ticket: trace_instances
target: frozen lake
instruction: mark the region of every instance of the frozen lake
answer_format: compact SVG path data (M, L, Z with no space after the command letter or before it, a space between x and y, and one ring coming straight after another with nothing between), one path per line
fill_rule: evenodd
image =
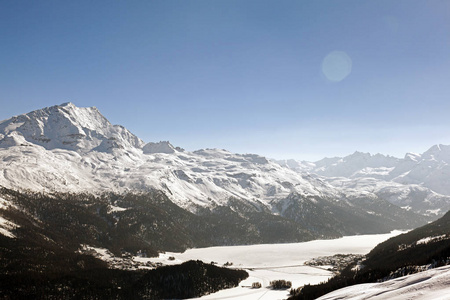
M152 258L151 261L166 264L178 264L190 260L201 260L206 263L213 262L220 266L228 262L233 263L232 267L244 269L250 274L249 278L241 282L239 287L221 291L198 298L203 300L218 299L245 299L252 300L287 299L289 290L276 291L267 288L270 281L279 279L290 280L294 288L307 284L315 284L326 280L334 274L328 270L306 266L304 262L320 256L330 256L336 254L366 254L378 244L394 236L403 233L403 231L395 231L386 234L351 236L330 240L317 240L303 243L269 244L242 246L217 247L190 249L182 253L169 252L161 254L159 258ZM249 288L254 281L263 284L261 289L253 289Z

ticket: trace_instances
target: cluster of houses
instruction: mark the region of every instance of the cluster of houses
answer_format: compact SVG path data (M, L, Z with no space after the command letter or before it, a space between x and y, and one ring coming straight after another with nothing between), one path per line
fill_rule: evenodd
M350 264L362 260L366 257L364 255L352 254L337 254L332 256L326 256L315 258L305 262L304 264L310 266L323 268L330 271L337 273L341 271Z

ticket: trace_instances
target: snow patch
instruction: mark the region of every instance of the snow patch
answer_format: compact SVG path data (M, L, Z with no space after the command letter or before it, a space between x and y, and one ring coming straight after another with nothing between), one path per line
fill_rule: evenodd
M108 249L104 248L98 248L83 244L82 246L81 244L81 248L78 253L89 254L100 259L104 261L109 262L113 261L115 257Z
M319 298L316 300L357 300L361 299L382 300L393 300L414 299L418 300L439 299L449 299L450 291L450 266L444 266L438 268L398 278L379 283L359 284L334 291Z
M108 213L112 213L125 211L129 209L128 208L118 207L120 206L109 205L107 211Z
M81 254L90 255L95 257L106 262L109 268L114 269L130 270L147 269L153 269L156 265L146 258L144 253L138 253L138 256L133 256L129 253L124 252L121 257L115 256L112 252L105 248L94 247L84 244L82 244L77 252Z
M21 227L20 226L0 216L0 234L10 238L16 238L16 236L10 231L19 227Z
M5 199L0 197L0 209L8 209L12 207L17 209L17 206L16 206L9 201Z
M441 209L433 209L435 210L430 209L425 211L427 212L426 213L429 215L439 215L441 211Z
M427 243L438 241L446 238L446 234L443 235L423 238L417 241L416 243L417 245L424 244L429 244Z

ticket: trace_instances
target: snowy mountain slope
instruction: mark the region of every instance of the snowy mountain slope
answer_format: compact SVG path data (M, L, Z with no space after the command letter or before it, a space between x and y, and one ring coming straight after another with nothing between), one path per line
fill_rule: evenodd
M365 233L369 233L386 232L393 222L404 219L404 213L414 213L405 211L398 207L374 195L362 195L355 197L350 197L346 196L336 201L330 201L323 198L311 196L307 196L296 193L291 193L288 197L278 200L272 200L273 210L279 212L281 216L294 221L310 231L325 236L333 236L333 232L338 232L343 235L355 235ZM410 228L415 227L411 222Z
M326 158L316 162L301 162L293 160L276 161L281 165L303 174L308 172L339 189L343 189L348 194L373 194L405 209L411 210L424 215L441 215L450 209L450 190L447 179L450 175L450 146L436 145L421 155L409 153L402 159L386 156L380 154L372 155L368 153L355 152L354 154L341 158Z
M439 194L430 189L418 184L403 184L392 181L381 180L371 177L350 178L338 177L324 178L324 180L333 186L345 189L348 195L356 194L357 195L363 194L370 195L374 195L380 198L388 201L407 210L410 210L425 215L442 215L450 209L450 196Z
M309 172L328 177L358 177L357 173L362 172L362 174L373 174L386 175L392 168L396 166L400 159L389 156L385 156L381 154L372 155L368 153L364 153L356 151L352 154L342 158L338 157L331 158L327 158L314 162L308 162L304 161L300 162L295 160L283 160L277 162L299 172Z
M440 194L450 195L450 187L448 183L448 179L450 175L450 146L446 145L435 145L418 157L414 157L410 156L404 160L403 164L398 165L392 172L392 176L396 176L391 180L401 183L417 183L429 188Z
M101 152L109 151L115 148L135 147L141 148L144 144L141 140L132 134L122 126L113 125L104 117L100 113L95 107L89 108L79 108L71 103L66 103L59 106L53 106L11 118L0 123L0 147L7 147L25 145L39 145L48 150L57 149L63 149L72 150L80 152L88 152L94 149Z
M300 300L315 299L332 291L356 284L385 281L387 282L378 286L379 295L386 293L387 295L392 292L388 287L396 282L407 282L403 276L401 280L399 277L410 274L414 274L426 270L443 266L447 266L450 262L450 212L448 212L439 219L423 226L391 238L379 244L367 254L364 260L351 264L338 275L320 284L312 286L306 286L301 289L298 294L290 298ZM365 294L371 297L355 298L356 299L370 299L377 294L372 294L371 285L366 286L365 285L355 286L355 290L348 290L352 293L359 290L353 297L361 291L360 297ZM431 290L437 292L443 287L438 285ZM446 289L444 289L442 295L446 295ZM420 289L424 288L423 286L416 286ZM445 280L448 282L448 273ZM429 293L424 289L424 294ZM396 297L399 295L391 294Z
M375 216L390 226L412 226L411 217L416 222L425 221L405 211L401 217L395 209L389 209L384 200L372 193L334 186L321 178L289 169L256 154L235 154L221 149L205 149L189 152L165 142L146 144L123 127L112 124L94 108L79 108L69 102L61 105L35 111L0 122L0 185L11 189L52 192L85 192L94 193L111 192L122 193L131 191L142 192L154 189L163 191L174 203L194 213L204 208L211 209L220 206L229 206L236 210L243 209L269 212L275 215L288 216L290 220L305 222L313 215L319 216L331 211L345 219ZM341 234L350 233L367 233L369 226L359 232L360 224L349 226L347 220L340 230ZM310 203L308 214L297 209L307 202L292 201L291 195L296 195ZM383 225L371 230L388 230ZM352 204L352 199L366 199ZM326 219L334 223L334 215ZM320 217L314 221L321 223ZM304 224L313 228L313 224ZM381 205L373 205L376 201Z
M285 197L292 192L323 197L337 197L334 188L326 183L312 178L305 178L260 156L247 154L241 155L218 149L210 149L186 152L166 142L144 144L141 140L122 127L112 125L94 108L79 108L70 103L54 106L9 119L0 123L0 165L2 172L0 176L0 185L21 190L75 192L85 191L98 192L109 190L120 192L132 190L143 190L154 188L166 191L171 198L183 207L187 207L193 204L207 207L225 203L230 197L234 197L267 206L269 200Z
M337 299L344 300L369 299L377 300L410 299L421 299L425 300L432 299L450 299L450 266L445 266L438 268L402 277L379 283L371 283L355 285L337 290L318 298L318 300L333 300Z
M35 111L0 122L0 185L21 190L76 192L84 191L97 192L108 190L119 192L152 188L163 190L180 206L194 210L196 206L207 207L226 204L230 197L242 199L271 210L276 202L292 193L297 193L304 196L338 199L369 197L378 197L405 208L426 215L440 215L450 208L450 196L442 195L439 191L450 193L447 179L450 174L450 146L436 145L422 155L407 154L404 159L358 152L343 158L328 158L312 163L289 160L276 163L254 154L234 154L225 150L211 149L188 152L167 142L145 143L122 126L113 125L95 108L78 108L70 102ZM312 176L307 173L313 173L321 176Z
M435 145L422 154L407 153L403 159L378 154L372 155L368 153L357 152L345 157L325 158L316 162L310 162L290 160L285 160L277 161L279 164L299 172L308 172L327 177L361 178L365 178L369 177L388 181L392 180L404 184L419 184L429 188L440 194L450 195L450 189L445 178L450 174L450 146L442 145Z
M293 172L273 163L260 163L261 157L233 154L223 150L202 150L194 153L178 152L171 154L160 153L144 154L136 148L126 149L117 149L114 154L110 153L93 151L85 153L61 149L46 150L40 145L27 146L15 146L0 149L0 165L3 172L0 176L0 185L21 190L75 192L89 191L98 192L109 190L120 192L132 190L143 191L151 187L166 191L171 199L183 206L188 206L193 203L202 206L212 206L225 203L231 197L243 199L254 202L286 196L293 191L304 194L333 197L335 193L332 187L323 182L307 180Z

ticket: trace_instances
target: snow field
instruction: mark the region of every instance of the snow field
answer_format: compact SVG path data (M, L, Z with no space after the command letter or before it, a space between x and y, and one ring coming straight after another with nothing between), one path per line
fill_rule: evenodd
M345 288L332 292L317 299L318 300L360 300L364 299L379 300L401 300L405 299L424 300L434 299L435 300L446 300L450 299L450 266L444 266L442 267L398 278L380 283L361 284Z
M387 234L348 236L339 239L327 240L317 240L303 243L269 244L241 246L233 246L190 249L182 253L169 252L161 253L158 258L148 258L134 257L136 261L144 262L149 261L166 265L177 264L190 260L201 260L206 263L213 262L219 266L232 262L231 268L245 269L249 274L249 278L241 282L239 287L225 290L198 298L203 300L220 299L259 299L263 300L284 299L288 297L289 290L273 290L268 288L270 281L284 279L292 282L292 287L296 288L306 284L316 284L327 280L334 274L328 271L326 265L322 268L307 266L303 262L321 256L330 256L336 254L365 254L378 244L403 232L398 230ZM251 288L253 281L262 283L262 288L256 289Z
M0 234L10 238L15 238L15 235L10 231L20 226L0 216ZM0 210L5 209L9 209L7 208L12 207L17 208L17 207L13 205L8 201L0 197Z
M12 222L11 222L0 216L0 234L10 238L13 238L17 237L10 231L18 227L19 226Z

